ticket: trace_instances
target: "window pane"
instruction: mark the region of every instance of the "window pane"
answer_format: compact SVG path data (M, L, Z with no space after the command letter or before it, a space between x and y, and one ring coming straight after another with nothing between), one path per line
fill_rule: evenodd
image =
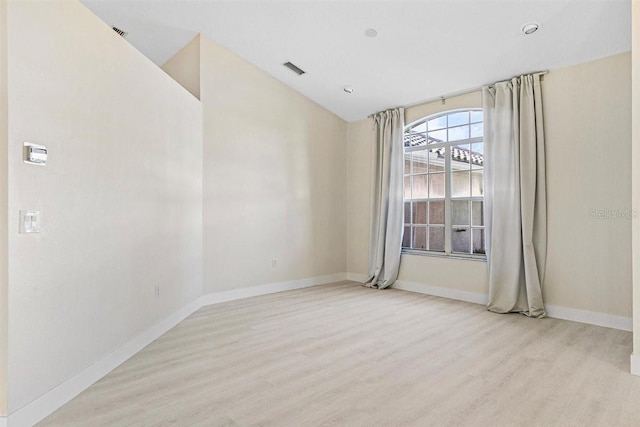
M472 168L478 168L483 167L484 159L484 155L483 151L484 151L483 143L476 143L471 145L471 158Z
M459 253L470 253L470 228L454 228L452 231L452 251Z
M417 249L426 249L426 227L414 227L413 230L413 243L412 248Z
M406 248L410 247L411 227L405 225L404 230L402 243L402 247Z
M471 121L472 123L476 122L483 121L483 111L479 110L481 111L471 111Z
M444 224L444 213L445 201L431 201L429 204L429 224Z
M483 169L479 169L472 172L472 194L474 197L479 196L483 196L484 192Z
M448 126L451 127L469 123L469 115L468 111L463 111L465 112L461 112L450 114L448 116Z
M427 198L427 179L428 175L417 175L413 177L413 188L412 195L413 199Z
M472 225L477 226L483 226L484 224L484 219L483 202L479 201L473 201L472 204Z
M440 171L444 172L445 158L445 148L439 148L430 150L429 158L430 164L430 172L436 172Z
M437 131L429 132L428 137L428 143L446 142L447 140L447 131L446 129L442 129Z
M404 176L404 199L411 199L411 178L410 176L406 176L405 178Z
M464 139L468 139L469 137L469 126L464 126L456 127L448 129L448 140L451 141L459 140Z
M405 153L404 158L404 174L410 174L411 158L411 154L409 153Z
M413 205L414 209L413 216L413 224L427 224L427 202L414 202Z
M462 145L451 147L451 166L452 172L460 170L470 170L470 165L469 161L470 159L470 144L462 144Z
M430 198L444 198L445 194L445 175L446 174L442 173L429 174L429 184Z
M452 180L452 197L470 197L470 187L469 172L453 172L451 180Z
M412 153L413 169L412 173L416 174L421 173L426 173L428 170L428 153L425 149L424 151L416 151Z
M415 125L411 128L411 132L416 133L422 133L422 134L426 133L427 127L426 122L423 122Z
M429 165L429 172L444 172L444 159L431 159L431 161Z
M485 244L484 229L473 229L473 254L485 254Z
M409 202L404 202L404 223L410 223L411 221L411 203Z
M410 131L406 131L404 135L404 147L409 147L426 146L426 138L425 134L417 134Z
M444 252L445 231L444 227L429 227L429 249L433 251L439 251Z
M464 226L470 224L469 206L470 202L468 201L451 201L452 219L452 225L460 225Z
M482 137L483 135L483 123L481 122L482 123L477 123L473 124L470 126L471 130L471 138Z
M446 115L444 115L428 121L428 130L430 131L445 128L447 125L447 119Z

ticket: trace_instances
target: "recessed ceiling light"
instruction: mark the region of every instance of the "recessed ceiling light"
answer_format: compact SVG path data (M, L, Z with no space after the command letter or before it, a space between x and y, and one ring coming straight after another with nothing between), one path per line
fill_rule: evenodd
M365 30L365 34L366 36L371 38L376 37L378 33L377 32L376 30L372 28L369 28Z
M522 26L521 31L524 35L530 35L536 32L540 27L541 26L537 23L533 22L526 24Z
M349 94L353 93L354 89L352 86L348 85L342 88L344 92Z

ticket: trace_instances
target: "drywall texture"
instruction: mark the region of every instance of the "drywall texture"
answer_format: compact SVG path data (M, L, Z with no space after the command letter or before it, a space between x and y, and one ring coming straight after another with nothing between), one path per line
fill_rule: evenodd
M164 64L160 67L198 99L200 99L200 34L190 42Z
M201 295L202 264L201 133L201 107L198 101L78 2L8 2L7 9L9 92L9 284L9 413L18 410ZM29 235L18 234L18 209L38 209L42 211L42 233ZM49 150L49 161L45 168L22 163L22 141L44 144Z
M343 272L346 270L346 146L346 123L337 117L229 51L201 35L201 97L203 110L204 192L204 293Z
M631 316L631 220L627 218L596 219L604 210L631 213L631 172L630 57L629 53L550 72L542 82L547 153L548 214L548 254L544 293L547 304L623 316ZM361 223L365 210L370 209L371 151L370 121L362 121L348 124L348 164L358 164L358 169L349 171L348 194L357 196L348 198L348 272L366 275L369 229ZM487 264L472 261L403 255L399 280L474 292L487 293ZM447 100L445 106L439 101L407 109L404 116L407 124L426 116L450 109L481 106L481 93L477 92Z
M632 4L632 139L633 143L632 156L633 210L640 213L640 1L634 0ZM633 351L635 359L640 361L640 223L637 219L633 224L632 240L633 270ZM640 371L632 373L640 376Z
M7 110L7 57L6 2L0 2L0 416L7 415L7 342L8 336L7 332L8 322L8 274L7 219L8 208L7 161L7 139L8 135Z

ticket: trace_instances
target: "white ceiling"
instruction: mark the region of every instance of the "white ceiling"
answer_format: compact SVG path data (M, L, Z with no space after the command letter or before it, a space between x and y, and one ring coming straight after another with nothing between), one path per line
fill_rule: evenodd
M631 50L631 0L509 0L339 1L303 0L277 1L83 0L84 4L109 24L129 32L128 40L157 64L162 64L198 33L206 35L347 121L362 119L374 112L397 106L405 106L474 88L519 74L542 70L551 70ZM519 32L521 25L531 21L540 22L541 30L526 37ZM307 72L299 77L281 65L289 60ZM367 28L377 29L378 37L370 38L363 34ZM341 88L351 84L355 91L348 95Z

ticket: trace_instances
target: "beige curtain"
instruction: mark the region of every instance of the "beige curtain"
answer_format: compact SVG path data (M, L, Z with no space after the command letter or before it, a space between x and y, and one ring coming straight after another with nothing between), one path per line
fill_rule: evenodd
M542 298L542 285L544 277L546 252L546 202L545 155L540 74L523 76L483 88L485 163L485 214L487 229L487 252L489 272L489 310L500 313L519 312L532 317L544 317L546 313Z
M375 129L375 161L370 249L369 258L369 278L364 285L369 287L382 289L391 286L397 278L399 272L403 227L403 156L404 110L400 108L377 113L373 117Z

